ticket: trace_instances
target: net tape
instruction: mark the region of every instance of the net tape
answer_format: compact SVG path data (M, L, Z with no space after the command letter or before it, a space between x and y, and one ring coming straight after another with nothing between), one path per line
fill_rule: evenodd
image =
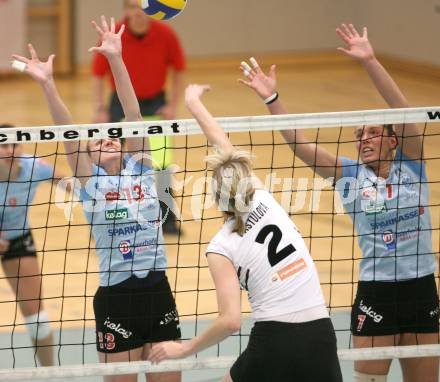
M25 368L21 369L8 369L0 370L0 380L5 381L11 381L41 379L74 378L111 375L138 374L155 372L218 369L229 369L237 358L233 357L214 357L216 358L196 359L193 358L173 361L165 361L157 365L153 365L147 361L126 362L118 363L75 365L56 367ZM419 345L413 346L385 347L339 350L338 355L341 361L390 359L399 358L413 358L435 356L440 356L440 345Z
M262 131L315 128L326 128L365 125L440 122L440 106L429 107L338 112L276 115L264 116L230 117L217 119L227 133L235 132ZM190 135L202 134L200 128L194 119L168 121L126 122L106 124L91 124L52 126L14 128L0 129L0 144L70 141L109 138L126 138L163 135L167 136Z

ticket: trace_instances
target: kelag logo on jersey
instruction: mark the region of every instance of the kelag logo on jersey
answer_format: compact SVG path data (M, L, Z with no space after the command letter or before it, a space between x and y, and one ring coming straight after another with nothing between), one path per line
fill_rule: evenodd
M128 209L116 209L114 210L106 210L105 213L105 219L108 220L120 220L127 219L128 217Z
M383 212L387 211L386 205L384 201L382 200L362 200L361 202L362 208L366 215L372 215L379 214Z
M131 244L130 240L124 240L119 243L119 250L122 255L124 260L132 260L133 258L133 254L131 248Z
M372 215L379 214L387 210L385 202L382 197L377 191L376 187L370 186L361 190L361 207L363 211L364 211L366 215Z
M393 232L391 231L384 231L382 235L383 242L384 242L388 250L392 250L396 249L396 243Z

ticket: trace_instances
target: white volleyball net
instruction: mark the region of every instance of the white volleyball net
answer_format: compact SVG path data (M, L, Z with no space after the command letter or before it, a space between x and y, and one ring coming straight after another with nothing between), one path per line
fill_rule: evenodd
M6 190L2 208L2 236L5 230L26 232L27 227L22 219L19 227L6 227L9 214L17 207L24 207L29 216L29 226L35 241L38 256L39 274L13 275L3 272L0 279L0 380L64 379L74 377L94 378L98 376L176 370L184 371L183 380L206 380L215 375L213 369L227 369L246 347L252 325L246 292L243 291L243 326L241 331L220 344L188 359L167 362L154 366L144 361L121 363L99 363L97 358L93 299L99 280L99 268L95 244L76 193L65 191L65 181L58 182L55 178L26 179L16 178L6 172L2 183ZM309 249L318 269L322 288L338 338L340 360L379 359L440 356L440 346L436 344L375 348L353 349L350 328L350 310L356 295L359 277L359 264L362 258L357 239L365 233L357 233L338 193L334 188L335 179L321 179L314 168L307 166L284 141L278 131L288 129L302 129L310 142L320 145L335 155L359 160L354 131L357 126L418 123L422 142L428 180L419 179L429 190L429 199L416 207L430 212L429 230L432 242L431 250L419 255L430 256L438 265L440 221L440 132L440 107L255 117L223 118L218 120L229 134L233 144L254 154L254 167L256 173L296 223ZM223 223L221 214L215 207L211 197L210 173L202 159L212 150L194 120L91 125L0 129L0 145L14 145L10 159L18 160L24 155L19 150L20 145L28 158L36 158L55 168L57 173L70 177L63 145L65 140L117 138L130 138L151 135L165 135L173 137L158 154L173 149L174 164L169 170L172 182L167 185L180 230L177 235L166 236L164 246L168 260L168 276L180 316L183 340L188 339L202 332L217 314L215 292L205 257L206 246ZM26 331L27 327L21 312L24 299L16 296L21 280L41 276L42 288L26 299L40 300L48 314L54 342L50 346L55 356L54 367L38 367L38 355ZM389 247L391 257L396 257L399 241L417 240L418 234L413 232L392 232L395 221L381 228L377 246ZM35 198L28 197L24 205L8 191L24 182L40 182ZM120 190L120 194L137 202L129 190ZM198 379L191 374L195 370L204 370L203 379ZM110 227L109 231L116 241L119 227ZM132 251L135 255L138 249L128 245L119 252ZM3 154L0 164L7 169L7 155ZM366 321L374 318L366 307ZM418 214L407 219L421 220ZM438 310L431 313L438 318ZM438 285L438 272L434 276Z

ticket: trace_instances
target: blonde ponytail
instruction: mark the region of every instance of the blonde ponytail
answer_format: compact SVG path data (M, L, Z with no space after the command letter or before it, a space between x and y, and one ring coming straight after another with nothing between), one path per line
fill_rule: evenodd
M254 194L255 190L252 179L253 178L252 169L251 154L246 151L234 151L227 153L217 150L215 154L210 155L206 157L206 161L213 172L212 177L213 183L212 187L215 194L215 200L224 215L225 220L232 218L234 219L234 225L233 232L237 232L242 237L245 231L245 223L242 216L244 212L248 212L249 206Z

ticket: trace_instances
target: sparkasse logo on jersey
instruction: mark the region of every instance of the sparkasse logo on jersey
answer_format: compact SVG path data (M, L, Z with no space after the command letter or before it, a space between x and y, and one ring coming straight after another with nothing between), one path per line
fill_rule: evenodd
M120 220L127 219L128 217L128 211L125 207L124 209L106 210L105 215L106 220Z

